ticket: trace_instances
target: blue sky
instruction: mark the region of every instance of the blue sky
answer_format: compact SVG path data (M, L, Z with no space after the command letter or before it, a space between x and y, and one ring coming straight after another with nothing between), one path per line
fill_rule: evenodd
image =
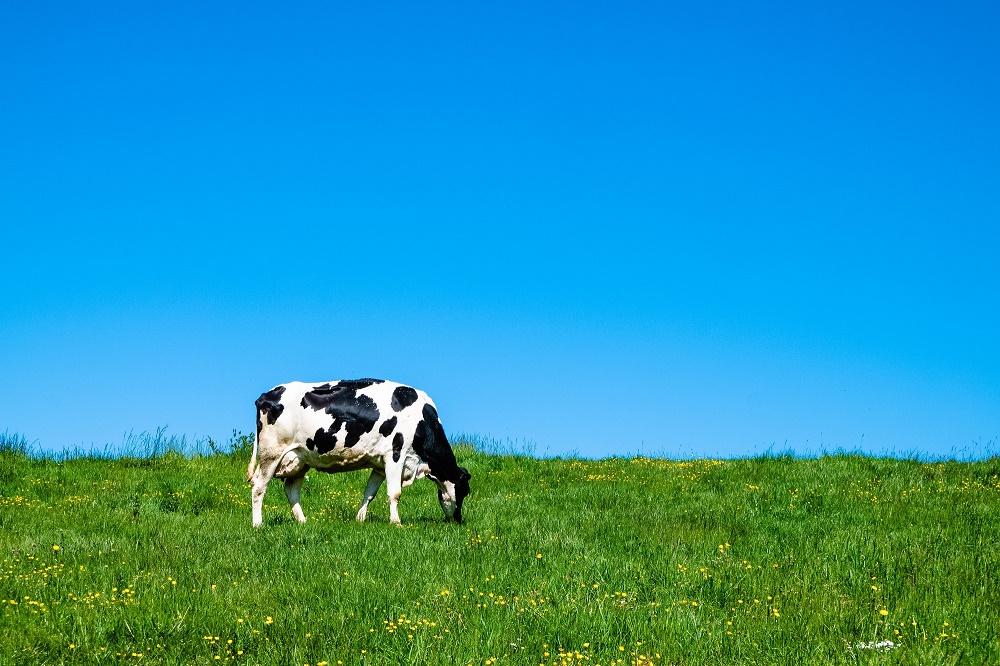
M998 10L988 3L839 3L835 6L727 3L396 3L66 3L19 6L0 21L0 218L4 279L0 285L0 431L19 432L46 450L120 443L124 434L168 426L170 433L221 438L254 428L253 399L278 382L375 376L411 383L434 396L447 430L534 444L540 454L750 455L770 449L812 453L840 448L934 456L983 454L1000 436L1000 124Z

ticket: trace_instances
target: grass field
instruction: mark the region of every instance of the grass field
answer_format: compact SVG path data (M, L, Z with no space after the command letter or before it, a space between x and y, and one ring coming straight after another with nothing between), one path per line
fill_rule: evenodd
M367 476L362 472L332 476L311 472L302 498L308 524L293 522L279 481L274 481L265 500L264 528L251 530L249 494L244 478L248 454L179 455L168 451L115 459L83 456L48 459L25 455L15 437L0 442L0 662L19 664L422 664L1000 664L1000 511L1000 461L926 463L846 455L811 459L775 457L721 461L636 458L593 461L486 454L459 443L456 455L474 475L462 525L444 524L431 481L405 489L399 508L405 527L390 526L384 493L372 506L366 525L353 521ZM882 640L895 644L887 652L864 647Z

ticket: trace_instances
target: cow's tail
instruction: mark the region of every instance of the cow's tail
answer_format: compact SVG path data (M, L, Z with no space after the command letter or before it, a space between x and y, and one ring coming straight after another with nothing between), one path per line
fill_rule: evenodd
M252 454L247 471L247 483L251 482L256 471L257 463L258 444L259 432L255 432L254 443L253 445Z

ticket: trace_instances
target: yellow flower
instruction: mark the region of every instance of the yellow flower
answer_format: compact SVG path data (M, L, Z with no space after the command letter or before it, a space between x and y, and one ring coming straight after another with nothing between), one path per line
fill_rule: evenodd
M536 554L536 558L538 559L542 559L542 554L538 553L540 554Z
M882 609L878 612L883 616L887 616L889 613L886 609Z
M54 551L58 551L60 550L60 546L58 545L53 545L53 549Z

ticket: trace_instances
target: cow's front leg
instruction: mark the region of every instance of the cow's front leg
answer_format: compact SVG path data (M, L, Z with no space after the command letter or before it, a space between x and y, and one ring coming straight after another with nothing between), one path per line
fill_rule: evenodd
M401 525L401 521L398 512L398 503L401 495L402 481L402 465L391 468L387 466L385 473L386 482L390 505L390 522L397 525Z
M306 519L300 504L300 491L305 475L306 474L302 473L294 477L286 478L284 481L285 490L293 515L298 522L305 523Z
M373 469L367 483L362 503L356 517L358 522L363 522L365 521L369 504L376 495L385 478L384 474L378 470Z

